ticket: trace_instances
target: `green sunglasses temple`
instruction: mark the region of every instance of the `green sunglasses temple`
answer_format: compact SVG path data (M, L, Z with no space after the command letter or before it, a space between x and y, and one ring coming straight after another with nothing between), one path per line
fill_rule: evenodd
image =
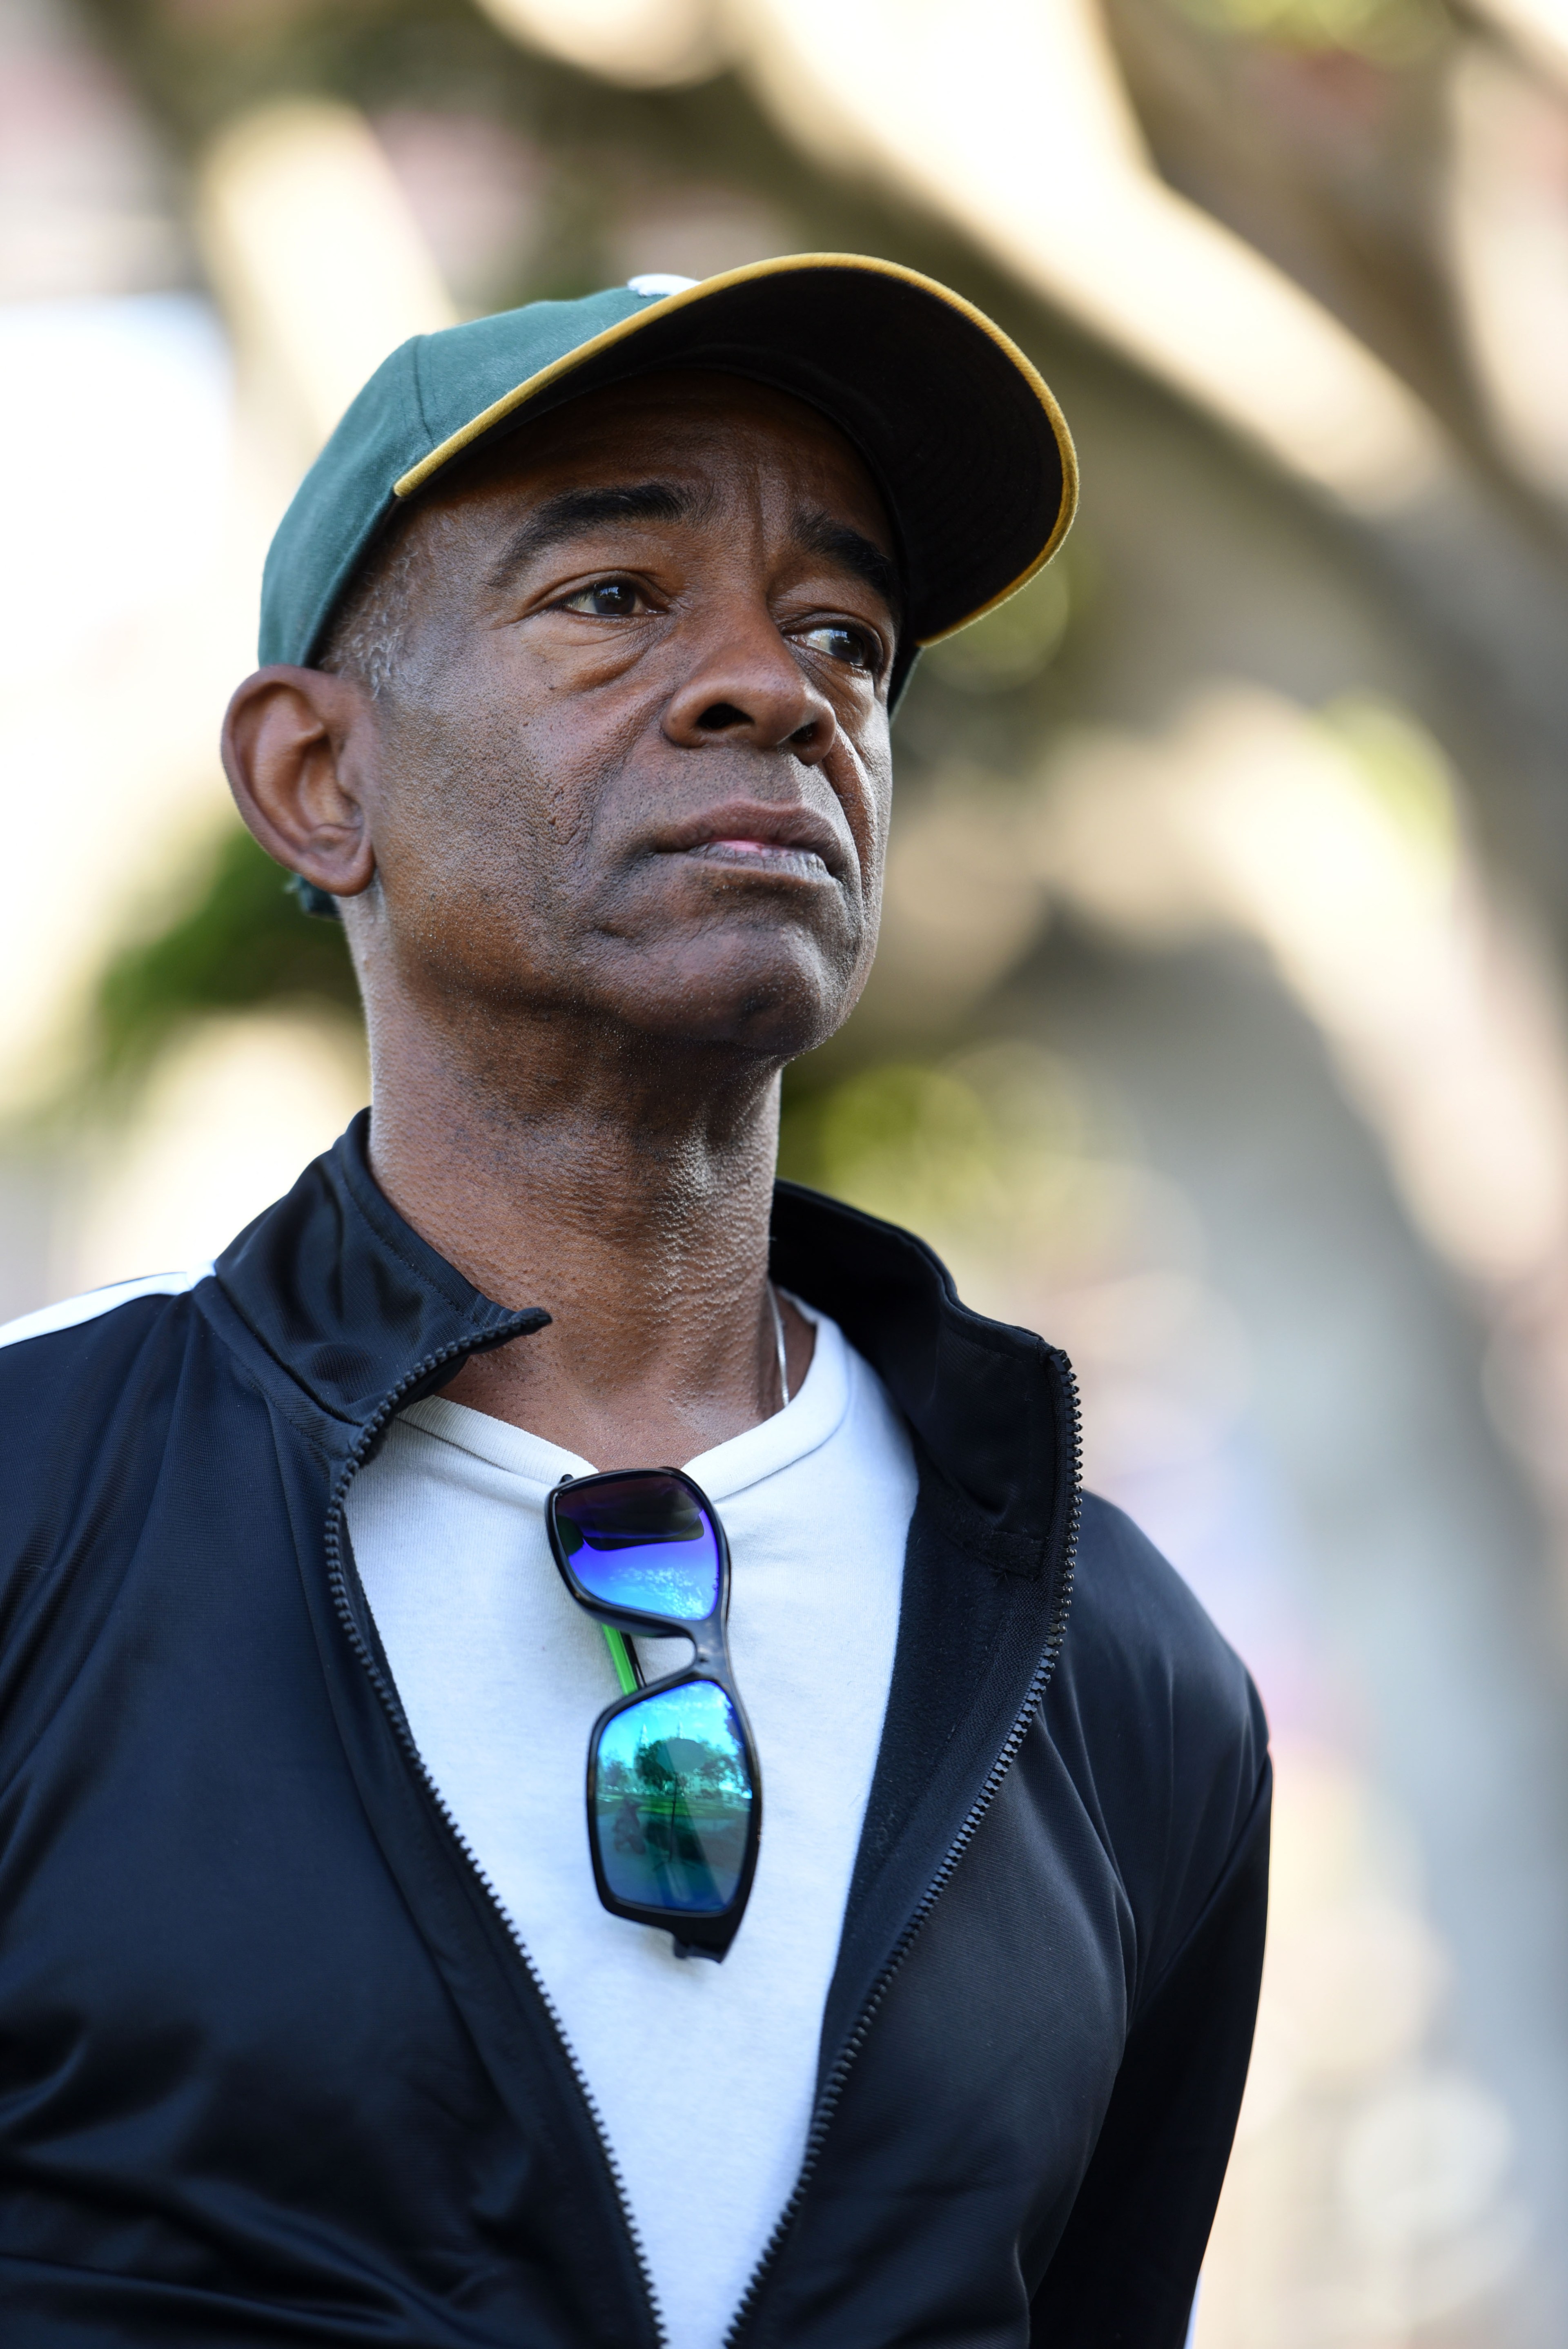
M608 1625L600 1625L614 1665L622 1692L629 1695L644 1684L624 1635L619 1630Z

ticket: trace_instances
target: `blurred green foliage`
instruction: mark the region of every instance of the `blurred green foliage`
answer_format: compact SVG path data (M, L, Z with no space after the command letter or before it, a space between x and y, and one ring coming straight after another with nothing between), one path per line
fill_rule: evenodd
M1427 56L1443 38L1449 20L1440 0L1177 0L1181 12L1202 26L1265 40L1308 53L1344 52L1391 68L1411 65Z
M1179 1255L1185 1235L1172 1224L1168 1203L1140 1163L1140 1150L1121 1102L1081 1067L1020 1038L974 1044L937 1060L904 1058L869 1064L810 1089L810 1062L787 1079L779 1163L782 1174L920 1234L943 1257L965 1300L979 1309L1045 1328L1057 1300L1087 1282L1117 1277L1147 1258L1150 1248Z
M122 1081L139 1075L170 1035L187 1021L214 1011L237 1010L285 997L323 1001L358 1013L357 993L341 925L305 916L287 887L287 876L244 829L229 826L209 864L193 874L185 907L155 936L122 947L100 978L95 1006L95 1078L100 1082Z
M1081 1071L1026 1041L1001 1040L965 1047L938 1061L910 1058L876 1061L812 1087L810 1062L801 1065L787 1086L780 1146L780 1173L897 1223L983 1240L1018 1222L1022 1199L1026 1221L1059 1185L1059 1176L1106 1143L1101 1106L1088 1099Z
M946 1069L903 1060L873 1065L789 1105L781 1132L780 1172L873 1213L929 1226L968 1213L988 1187L995 1135L985 1106L972 1087Z
M1338 748L1348 751L1361 778L1399 829L1406 841L1435 872L1449 878L1458 864L1460 843L1459 795L1453 772L1439 743L1403 708L1385 698L1358 694L1337 697L1318 713L1318 721Z
M1066 635L1073 602L1068 558L1065 550L1027 585L981 619L934 647L925 657L926 664L945 683L966 694L986 694L1020 686L1037 677L1053 660Z

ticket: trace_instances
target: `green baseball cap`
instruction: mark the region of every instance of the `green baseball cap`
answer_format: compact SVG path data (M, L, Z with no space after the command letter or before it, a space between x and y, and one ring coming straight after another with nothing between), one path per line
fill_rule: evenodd
M386 360L356 396L302 482L275 534L264 566L259 648L261 662L310 665L320 653L338 603L387 519L460 459L571 398L628 377L678 366L732 372L798 396L828 416L855 445L878 484L897 533L908 605L893 691L901 688L917 651L967 625L1024 585L1047 560L1068 529L1077 501L1077 464L1066 422L1050 390L1026 356L978 309L934 280L882 259L827 254L769 259L700 281L651 276L571 301L542 301L407 341Z

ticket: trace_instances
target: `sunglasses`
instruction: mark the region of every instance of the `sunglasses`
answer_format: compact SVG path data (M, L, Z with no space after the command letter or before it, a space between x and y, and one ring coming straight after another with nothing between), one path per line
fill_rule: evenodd
M590 1737L587 1771L588 1837L598 1897L611 1914L672 1932L676 1955L723 1959L738 1930L751 1889L759 1843L762 1799L758 1760L733 1675L726 1635L731 1565L724 1529L710 1502L690 1477L668 1468L599 1474L560 1482L549 1495L545 1521L553 1558L572 1597L600 1622L615 1662L624 1694L599 1716ZM690 1663L665 1678L645 1685L625 1635L659 1638L685 1635L695 1646Z

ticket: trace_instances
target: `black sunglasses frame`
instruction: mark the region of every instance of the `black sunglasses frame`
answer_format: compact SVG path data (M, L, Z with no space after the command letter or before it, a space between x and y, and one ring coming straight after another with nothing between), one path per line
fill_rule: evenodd
M749 1899L759 1850L763 1800L762 1780L756 1744L735 1679L727 1645L727 1624L731 1586L731 1563L726 1530L713 1504L695 1482L677 1468L612 1471L577 1478L563 1477L547 1497L546 1527L552 1557L572 1598L598 1621L624 1634L652 1638L684 1637L694 1644L691 1661L671 1675L638 1686L605 1708L595 1722L589 1738L586 1779L588 1843L597 1893L603 1906L613 1915L671 1933L677 1956L700 1956L722 1961L739 1930ZM735 1895L726 1909L711 1915L647 1907L621 1899L606 1882L595 1829L597 1766L602 1737L612 1721L653 1695L702 1681L720 1686L735 1712L751 1787L746 1844ZM667 1476L684 1487L714 1531L720 1568L715 1609L702 1620L639 1613L607 1604L585 1589L573 1570L558 1522L557 1499L565 1493L614 1485L651 1474Z

